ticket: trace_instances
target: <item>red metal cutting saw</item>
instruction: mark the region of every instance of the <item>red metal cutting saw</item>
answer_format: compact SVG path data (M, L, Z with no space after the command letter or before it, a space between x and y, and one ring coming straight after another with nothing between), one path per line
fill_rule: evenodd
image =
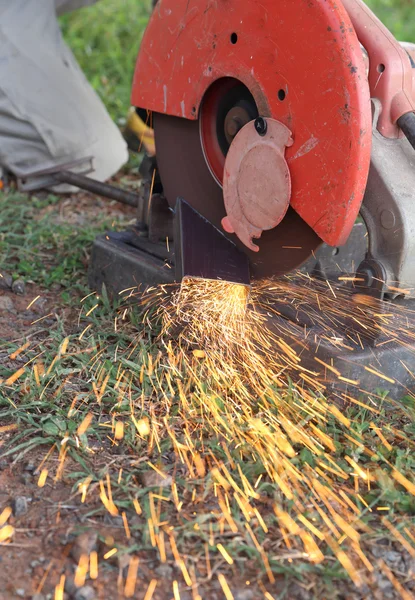
M360 211L369 233L369 250L359 270L367 285L382 293L403 287L409 297L415 288L415 49L401 45L361 0L261 0L158 0L145 33L136 66L132 95L133 105L151 111L155 131L158 168L165 198L173 209L181 197L249 257L251 277L275 276L294 270L311 256L322 242L336 248L346 244Z

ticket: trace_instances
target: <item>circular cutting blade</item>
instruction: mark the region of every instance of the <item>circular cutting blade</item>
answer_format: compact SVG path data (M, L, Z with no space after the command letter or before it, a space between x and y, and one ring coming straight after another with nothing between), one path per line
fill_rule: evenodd
M154 113L154 125L158 168L165 195L171 207L175 206L177 197L182 197L201 214L226 235L242 250L247 254L250 261L251 276L256 279L282 275L294 270L310 257L322 242L310 227L290 208L282 222L275 229L264 231L258 242L260 249L257 253L251 251L242 244L235 235L225 233L221 226L221 221L226 215L222 189L213 177L206 163L201 144L198 122L158 113Z

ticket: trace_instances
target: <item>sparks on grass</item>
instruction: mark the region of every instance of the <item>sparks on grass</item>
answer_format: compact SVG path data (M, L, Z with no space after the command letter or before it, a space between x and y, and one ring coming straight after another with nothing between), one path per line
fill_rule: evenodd
M13 536L15 532L15 531L14 527L10 525L4 525L4 526L0 528L0 544L3 544L8 542Z
M369 513L382 518L368 494L380 489L380 478L391 487L398 486L415 496L415 486L410 476L389 465L390 473L380 472L378 461L385 461L382 451L393 447L400 434L390 428L380 412L384 398L373 393L363 398L359 382L345 379L340 367L316 356L314 368L305 368L303 358L310 348L310 325L316 325L321 338L335 348L356 351L379 340L405 345L415 341L415 315L410 311L346 293L341 286L300 277L299 282L288 279L255 283L251 288L221 281L185 280L179 288L157 287L136 294L136 302L142 306L143 325L157 337L155 348L142 352L139 333L124 352L118 345L112 367L106 364L102 347L91 358L88 367L91 374L89 412L77 430L79 436L87 431L94 414L106 414L99 424L113 432L112 444L132 435L145 456L142 462L154 472L157 490L130 499L137 515L143 518L146 539L164 563L172 556L187 587L197 586L197 569L203 570L203 576L210 580L216 572L213 562L219 561L228 569L239 560L239 540L255 554L271 586L275 580L272 566L277 562L307 561L317 566L334 557L358 586L373 569L362 538L371 530L363 518ZM121 515L127 540L132 536L132 519L117 498L117 489L127 478L127 471L118 470L98 482L98 496L111 516ZM195 567L180 546L181 531L188 520L192 525L192 535L202 534L206 558ZM408 551L415 548L411 531L398 528L392 517L383 523L384 532ZM345 409L346 404L369 412L370 428L363 432ZM174 458L174 472L186 473L188 488L162 464L166 447ZM129 306L122 306L114 322L118 335L132 306L132 289L128 291ZM134 594L137 563L131 561L124 592ZM347 381L355 392L329 391L328 382ZM233 597L224 572L217 576L226 598ZM392 381L376 363L368 369L381 381ZM92 478L84 479L78 487L84 503ZM90 577L98 574L98 563L89 556ZM152 580L144 598L151 599L158 581ZM180 599L179 581L173 583L174 598ZM104 555L105 561L118 552L115 546ZM80 338L85 337L91 325L86 326ZM374 458L370 464L361 457ZM263 492L271 485L272 493ZM264 589L263 596L273 597Z
M355 550L364 526L355 513L361 511L351 499L364 500L356 486L358 478L367 485L376 483L375 470L364 469L346 452L343 459L350 469L341 468L332 458L337 452L336 442L324 427L333 418L346 437L353 424L340 408L338 402L367 406L349 393L335 392L329 401L325 395L329 375L359 387L359 382L344 378L340 370L316 357L316 367L313 371L302 366L301 355L307 351L307 324L317 324L326 341L349 350L360 349L367 340L373 341L382 335L402 345L415 338L408 326L408 311L386 309L380 302L352 296L328 282L260 282L250 289L230 283L187 279L173 295L167 294L164 301L160 289L149 290L148 304L154 301L162 327L160 339L165 351L163 361L166 367L154 388L158 392L164 382L178 400L185 431L194 430L192 438L185 435L185 445L178 439L172 428L167 428L179 461L187 465L189 472L200 475L200 452L193 440L198 429L191 421L196 415L201 429L226 438L233 446L242 448L263 465L264 473L295 506L292 518L275 503L275 512L294 537L292 541L311 562L321 563L325 558L320 546L323 539L356 584L360 582L359 569L371 565L361 549ZM251 504L257 498L256 485L239 472L239 482L221 460L209 469L214 481L220 516L231 532L241 534L241 530L234 517L234 500L246 521L245 527L268 572L268 559L250 524L253 517L265 534L269 528L258 507ZM316 457L316 467L306 463L301 473L290 460L297 456L302 447ZM288 308L302 327L280 319L276 330L268 326L269 317L285 314ZM412 493L414 484L399 472L394 470L393 478ZM391 446L381 425L371 424L383 445ZM302 499L311 494L314 499L307 519ZM394 381L376 368L368 367L368 371L387 382ZM220 542L216 548L231 565L234 560ZM377 415L376 398L372 396L370 409ZM234 462L227 446L228 466ZM337 332L347 330L346 338ZM177 393L172 388L172 381L177 385Z

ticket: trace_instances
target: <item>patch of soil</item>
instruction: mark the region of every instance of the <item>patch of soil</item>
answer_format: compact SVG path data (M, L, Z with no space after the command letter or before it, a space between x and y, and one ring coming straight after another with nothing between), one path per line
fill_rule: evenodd
M91 500L82 505L80 495L71 491L70 481L65 477L58 482L49 477L44 487L38 487L39 472L38 467L44 457L40 450L29 455L25 462L14 463L3 460L0 466L0 507L23 507L23 513L9 518L8 523L16 529L11 544L0 546L0 600L19 598L32 598L37 593L43 599L53 594L62 574L66 577L65 590L68 598L80 598L80 588L74 584L75 571L81 554L96 550L98 554L99 576L96 581L86 581L85 586L92 587L93 591L87 592L89 600L116 598L123 591L128 564L128 557L105 560L102 556L115 545L125 545L125 533L121 517L101 516L86 516L100 504L98 494L91 494ZM140 556L140 588L145 590L153 577L151 552L146 556ZM169 595L160 583L153 599L165 599ZM68 474L74 465L67 464Z

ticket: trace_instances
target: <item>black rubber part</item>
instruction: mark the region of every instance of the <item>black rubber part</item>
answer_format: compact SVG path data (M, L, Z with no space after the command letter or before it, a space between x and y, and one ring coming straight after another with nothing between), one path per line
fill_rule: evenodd
M398 119L397 123L403 132L414 149L415 149L415 112L409 112L404 115Z

